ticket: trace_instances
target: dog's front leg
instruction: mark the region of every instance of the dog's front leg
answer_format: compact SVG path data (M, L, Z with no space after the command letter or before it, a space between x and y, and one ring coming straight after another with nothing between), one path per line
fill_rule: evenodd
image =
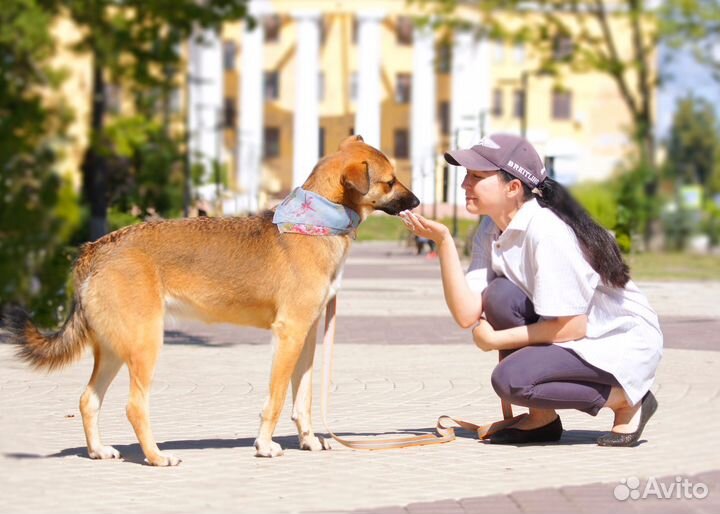
M299 359L292 376L293 398L293 409L292 418L296 425L298 432L300 449L312 451L329 450L330 446L328 441L323 438L316 437L312 428L312 382L313 366L316 344L318 320L316 320L308 333Z
M283 407L291 377L303 348L304 343L308 333L309 326L300 322L295 318L290 320L279 317L272 325L273 341L273 358L271 371L269 396L261 413L261 424L258 436L255 442L256 456L261 457L275 457L283 454L281 445L272 441L272 436Z

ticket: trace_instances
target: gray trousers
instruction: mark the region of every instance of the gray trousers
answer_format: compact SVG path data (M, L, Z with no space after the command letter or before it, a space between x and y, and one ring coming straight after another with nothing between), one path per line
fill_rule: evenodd
M514 351L501 351L501 361L493 371L491 379L493 387L499 396L512 404L539 409L576 409L595 416L607 401L612 387L620 387L614 376L587 363L573 351L556 344L531 345ZM493 279L483 294L483 311L488 322L497 330L537 323L539 316L535 313L533 305L522 290L503 277Z

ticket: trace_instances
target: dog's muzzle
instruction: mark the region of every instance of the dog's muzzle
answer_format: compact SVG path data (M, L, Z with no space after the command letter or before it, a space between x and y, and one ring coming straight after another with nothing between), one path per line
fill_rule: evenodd
M420 203L419 199L412 193L408 192L408 194L394 198L389 202L383 205L377 207L377 209L392 215L397 215L404 210L411 210L418 206Z

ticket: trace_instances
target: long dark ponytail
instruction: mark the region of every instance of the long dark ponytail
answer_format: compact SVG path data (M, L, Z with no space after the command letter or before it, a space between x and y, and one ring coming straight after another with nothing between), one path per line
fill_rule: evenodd
M546 178L538 188L541 195L536 196L539 204L543 207L548 208L567 224L571 227L579 242L585 258L592 267L600 276L603 283L613 287L624 288L630 278L628 265L624 262L619 248L613 236L604 228L594 221L587 211L575 200L566 188L551 178ZM528 200L535 196L528 185L521 182L523 186L525 199ZM506 183L518 179L501 169L500 173Z

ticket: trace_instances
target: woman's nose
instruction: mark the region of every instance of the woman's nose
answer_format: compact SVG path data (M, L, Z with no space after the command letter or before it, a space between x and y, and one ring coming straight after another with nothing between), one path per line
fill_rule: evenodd
M461 184L461 188L466 189L468 188L469 183L468 178L468 174L466 174Z

